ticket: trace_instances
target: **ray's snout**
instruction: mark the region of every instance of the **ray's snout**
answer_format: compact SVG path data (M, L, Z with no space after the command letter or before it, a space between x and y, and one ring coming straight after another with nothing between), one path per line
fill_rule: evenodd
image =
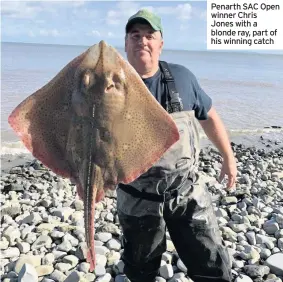
M91 47L87 56L89 72L84 76L83 81L83 85L88 89L92 88L95 85L97 93L104 94L122 94L117 92L123 90L121 86L125 83L126 76L121 66L121 59L119 55L113 47L109 46L106 42L102 40L97 44Z

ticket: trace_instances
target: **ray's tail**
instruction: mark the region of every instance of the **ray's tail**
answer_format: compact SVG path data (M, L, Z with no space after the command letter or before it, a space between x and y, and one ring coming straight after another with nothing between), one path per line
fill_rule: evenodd
M101 171L99 167L95 165L93 167L91 164L92 168L92 175L90 183L94 183L92 185L88 185L85 194L85 206L84 204L85 212L85 231L86 241L88 249L87 254L87 260L90 264L90 271L92 272L95 268L96 260L95 256L94 239L94 225L95 205L96 201L99 191L103 190L103 183L102 178Z

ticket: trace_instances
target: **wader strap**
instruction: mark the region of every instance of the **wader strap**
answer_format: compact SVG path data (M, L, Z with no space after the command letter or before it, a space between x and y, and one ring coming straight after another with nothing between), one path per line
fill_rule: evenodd
M142 192L129 185L126 185L121 183L117 186L126 193L127 193L136 198L144 199L149 201L158 202L162 202L160 203L166 202L176 197L182 193L185 190L193 183L193 179L189 178L190 182L189 185L184 185L180 188L168 191L161 195L150 193L149 193L142 191Z
M120 189L134 197L137 198L145 199L146 200L156 202L164 202L168 200L172 197L174 197L173 193L169 195L170 194L165 194L161 195L150 193L144 192L144 191L142 192L129 185L127 185L120 183L119 186ZM177 190L173 190L172 192L175 192L177 197ZM170 197L170 198L167 197L171 196Z
M167 99L166 100L166 107L167 112L171 113L174 112L178 112L183 110L183 104L175 85L174 79L171 73L167 62L163 61L159 61L159 65L161 70L164 75L165 79L168 88L170 100L169 103Z

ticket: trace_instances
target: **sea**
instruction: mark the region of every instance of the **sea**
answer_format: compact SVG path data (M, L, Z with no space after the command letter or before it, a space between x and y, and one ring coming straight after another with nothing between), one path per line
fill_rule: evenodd
M199 51L164 50L160 59L170 62L184 65L193 72L204 91L212 98L213 104L222 119L227 130L231 141L249 146L264 147L269 142L276 142L283 147L283 55L259 53ZM10 127L7 120L10 113L20 102L47 83L69 62L91 46L78 46L35 44L1 42L1 155L15 155L28 153L20 140ZM202 131L201 136L204 144L211 143ZM124 58L127 58L123 49L117 48Z

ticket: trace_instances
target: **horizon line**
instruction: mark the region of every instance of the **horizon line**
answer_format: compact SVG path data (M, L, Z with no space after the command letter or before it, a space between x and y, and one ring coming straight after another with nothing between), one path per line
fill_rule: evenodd
M162 50L167 51L171 51L192 52L201 52L222 53L235 53L240 54L242 53L256 55L283 55L283 51L281 50L230 50L215 50L201 49L197 50L189 49L169 49L165 48ZM85 45L69 44L53 43L49 43L29 42L9 41L1 41L1 45L3 43L25 44L43 45L62 46L83 47L90 47L96 44L98 43L95 43L91 45ZM115 48L120 49L124 49L124 46L117 46L111 45ZM270 51L280 52L282 53L277 53L269 52Z

